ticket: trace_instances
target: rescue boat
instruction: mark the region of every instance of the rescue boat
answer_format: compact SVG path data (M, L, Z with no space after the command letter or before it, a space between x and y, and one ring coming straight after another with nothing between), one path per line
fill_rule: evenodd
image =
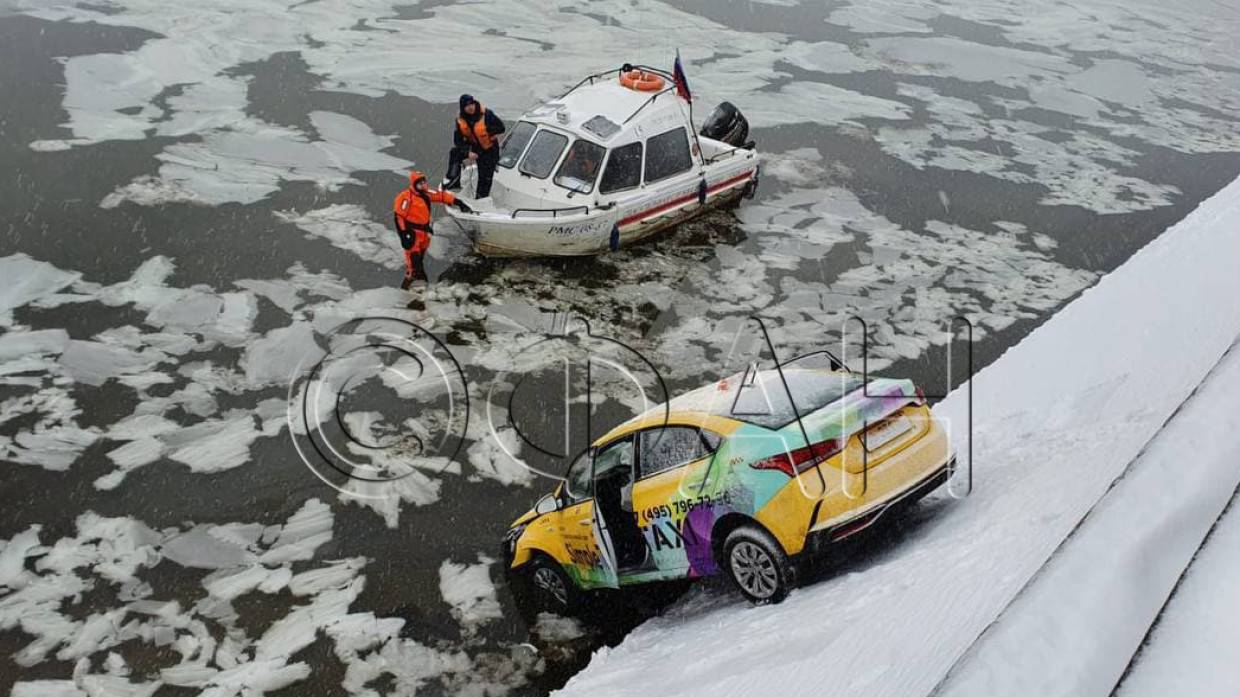
M510 124L501 148L490 197L475 199L476 168L465 168L460 194L472 210L468 213L449 208L446 212L468 234L476 251L487 256L562 256L599 254L629 245L711 209L754 195L759 178L758 160L745 118L731 103L723 102L711 114L700 131L693 130L691 104L678 94L672 74L649 67L624 64L621 68L588 76L559 97L540 104Z

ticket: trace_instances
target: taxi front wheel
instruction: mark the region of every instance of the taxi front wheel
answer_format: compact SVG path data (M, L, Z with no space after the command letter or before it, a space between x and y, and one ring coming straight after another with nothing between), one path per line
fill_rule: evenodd
M726 539L720 564L743 595L754 604L775 604L785 599L791 588L792 573L788 559L780 546L768 533L756 527L746 526L732 531Z
M530 562L527 578L534 596L542 609L562 614L571 613L579 603L580 592L558 564L540 556Z

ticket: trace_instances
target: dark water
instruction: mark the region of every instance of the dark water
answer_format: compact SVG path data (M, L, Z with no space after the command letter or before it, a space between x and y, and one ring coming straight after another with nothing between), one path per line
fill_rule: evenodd
M100 208L96 202L135 177L157 173L156 155L174 138L114 141L57 152L35 152L28 142L71 135L64 129L62 56L133 50L154 35L139 30L0 15L0 217L0 257L22 252L104 284L126 280L142 260L161 254L177 259L172 285L226 288L237 278L281 278L295 262L340 276L356 289L393 285L400 273L354 256L274 218L273 210L312 210L333 203L360 204L375 221L387 221L391 198L405 183L396 173L362 172L352 175L363 183L325 192L307 182L288 182L262 202L205 207L180 204ZM681 588L660 588L655 598L626 597L597 609L592 632L576 645L521 647L531 637L494 564L492 571L506 615L467 638L440 598L438 569L443 559L473 563L480 552L496 558L502 532L552 481L540 480L530 488L444 475L438 503L403 507L395 530L362 507L334 503L335 538L317 552L320 558L368 556L366 588L351 610L405 618L404 634L436 647L462 647L472 655L529 656L513 659L515 694L545 694L585 664L594 645L615 642ZM915 167L885 152L874 140L855 137L828 123L767 127L755 122L754 138L765 153L812 147L825 154L830 182L853 192L864 207L911 231L923 231L931 219L991 233L997 220L1021 223L1058 243L1047 254L1058 265L1102 273L1112 269L1240 173L1240 153L1189 154L1128 139L1119 144L1138 153L1122 173L1181 189L1173 204L1133 213L1099 214L1080 207L1040 205L1046 188L963 171ZM8 538L38 522L45 542L72 534L74 518L83 511L136 518L155 528L194 523L283 522L309 497L334 502L336 495L290 454L286 433L255 441L248 465L216 474L193 474L175 463L159 462L133 471L115 491L99 491L91 483L113 468L103 455L116 444L98 441L65 473L6 463L1 472L0 538ZM732 214L723 211L643 246L603 259L506 262L475 259L455 243L427 262L432 279L475 288L478 303L517 302L581 316L639 348L658 350L660 333L693 317L691 309L619 306L609 301L609 285L622 278L663 288L673 297L696 293L690 268L719 269L721 255L760 251ZM248 112L265 120L314 132L307 114L318 109L356 117L378 133L400 136L387 152L439 173L453 107L390 93L377 98L324 90L299 54L281 53L237 67L237 74L250 76ZM848 42L859 38L845 27L825 23L825 8L785 8L685 1L682 8L734 28ZM897 75L882 70L826 75L785 66L792 79L820 82L899 102L896 83L924 85L941 94L980 101L1010 88L937 77ZM111 327L142 324L144 314L129 307L19 308L17 323L67 329L72 337L84 339ZM106 426L133 412L137 399L130 389L111 381L98 388L75 387L83 426ZM343 668L323 636L297 657L313 665L312 677L283 690L284 694L339 694ZM860 241L793 269L770 270L767 276L828 283L863 263L864 244ZM1050 307L985 335L975 346L974 369L986 366L1055 311ZM912 377L933 392L942 391L944 348L935 345L914 358L897 359L884 372ZM235 602L244 625L256 636L295 602L288 594ZM149 579L163 597L195 597L203 574L162 563ZM18 680L68 677L74 666L53 659L25 669L0 657L0 694ZM984 43L1001 41L992 27L944 16L932 23L936 33ZM120 647L138 676L176 661L175 656L135 644ZM1030 109L1019 117L1053 129L1102 132L1057 114ZM464 320L446 338L464 357L486 331ZM221 411L286 394L280 387L220 398ZM260 332L287 324L287 315L263 303L253 328ZM240 360L242 349L220 348L192 358L229 366ZM596 436L624 416L613 404L597 413L591 429ZM12 630L0 634L0 656L12 656L29 640ZM792 187L767 176L755 206L785 193ZM562 418L553 401L529 400L546 424ZM75 612L111 607L116 603L102 590ZM667 386L672 394L700 384L701 378L671 377ZM12 436L31 426L27 419L0 423L0 435ZM484 385L493 374L464 360L469 379ZM913 99L911 128L931 118ZM455 686L430 683L426 694L452 693ZM899 533L875 541L879 548L899 545ZM401 10L412 18L435 9L419 5ZM864 560L869 551L850 548L849 555ZM545 663L530 668L536 649ZM706 364L694 375L712 374Z

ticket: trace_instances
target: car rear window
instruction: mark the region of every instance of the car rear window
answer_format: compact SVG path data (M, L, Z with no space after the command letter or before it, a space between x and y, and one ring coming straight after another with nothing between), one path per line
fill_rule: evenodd
M725 407L731 409L725 415L735 419L770 429L777 430L793 422L798 413L803 416L822 408L838 400L847 394L863 387L864 381L860 376L849 373L791 369L784 372L787 389L774 370L762 371L756 379L747 379L738 390L734 401Z

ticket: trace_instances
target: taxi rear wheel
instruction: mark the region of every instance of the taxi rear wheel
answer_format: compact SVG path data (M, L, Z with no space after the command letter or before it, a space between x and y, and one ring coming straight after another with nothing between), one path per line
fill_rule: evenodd
M766 532L756 527L744 526L731 532L724 543L721 566L741 593L754 604L775 604L785 599L791 588L792 574L788 558L778 543Z

